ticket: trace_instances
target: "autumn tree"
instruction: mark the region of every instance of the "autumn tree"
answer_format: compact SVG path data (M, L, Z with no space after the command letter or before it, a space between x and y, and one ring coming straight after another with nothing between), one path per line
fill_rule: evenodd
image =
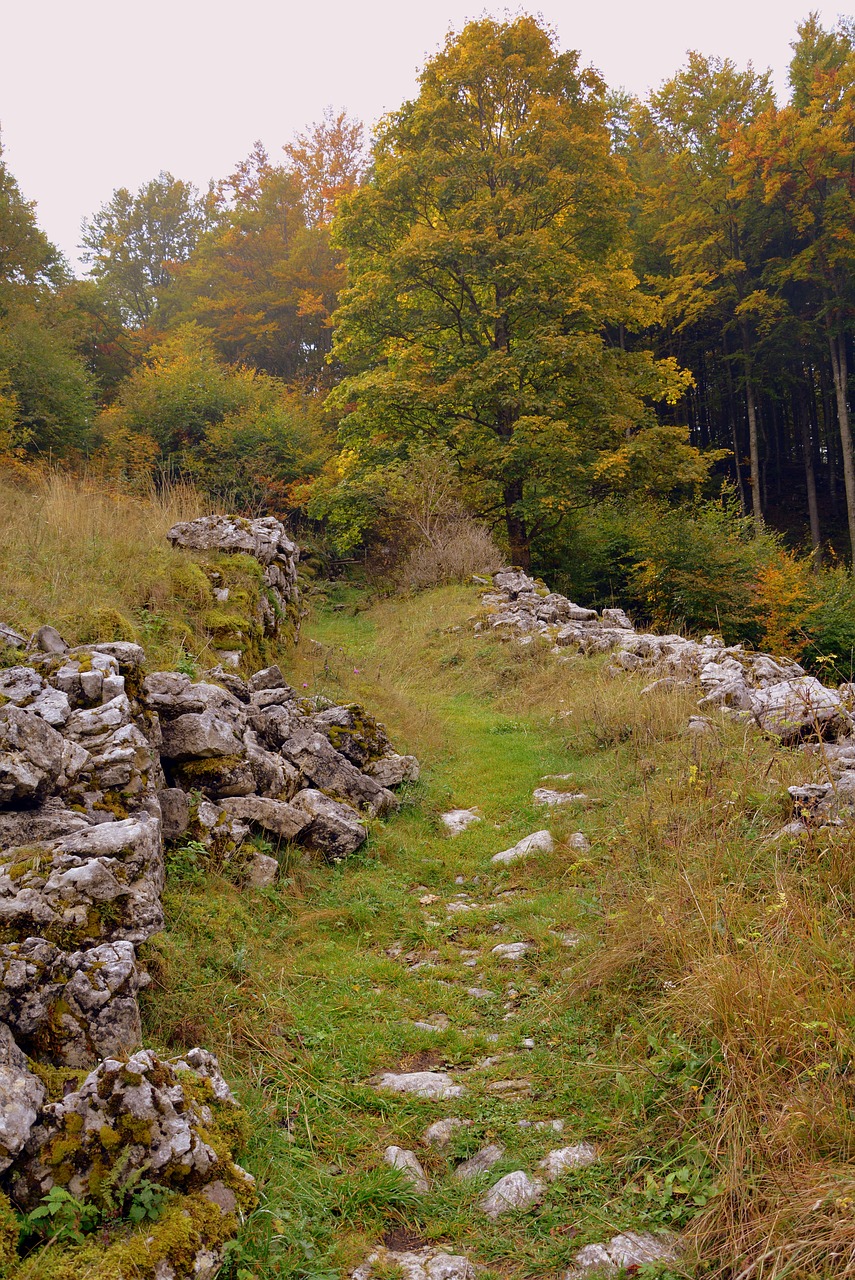
M272 163L259 142L251 154L228 178L216 184L212 197L213 221L186 264L175 272L175 288L163 315L172 325L195 321L208 330L221 357L229 362L241 362L288 381L313 386L323 381L330 344L329 320L343 277L340 255L331 250L326 226L308 226L304 204L304 183L298 172Z
M342 197L352 192L358 184L365 168L364 131L361 121L349 117L345 111L334 112L329 106L320 121L316 122L283 147L290 169L299 178L307 223L314 227L329 225Z
M91 276L101 284L107 296L118 306L126 325L139 328L150 323L170 284L174 267L188 259L206 222L206 205L194 186L163 171L133 193L125 187L116 190L109 201L82 227L83 261L88 264Z
M636 114L634 169L642 188L641 243L656 245L664 257L658 274L655 264L649 277L663 301L665 319L679 334L713 322L721 329L723 354L738 353L748 421L752 511L758 526L762 523L756 353L758 333L770 306L746 250L747 225L752 213L749 202L736 199L728 143L735 130L745 127L773 102L769 73L738 69L731 60L711 58L692 52L684 69L657 90Z
M705 475L705 465L680 428L659 426L653 404L679 397L687 380L672 361L655 362L646 350L625 350L621 334L652 322L656 307L642 295L628 262L625 229L628 188L622 163L613 155L604 86L597 73L580 69L577 53L559 53L552 34L529 16L506 22L485 19L467 24L423 69L418 97L387 118L379 131L368 181L342 203L334 239L348 254L349 285L336 316L335 353L350 373L331 398L345 414L341 441L352 454L426 439L444 442L482 489L482 507L503 519L515 562L529 564L532 539L598 489L669 486Z
M855 23L842 21L836 31L825 32L814 14L800 27L791 68L792 101L782 109L769 108L750 128L733 137L733 168L743 191L759 189L769 218L784 219L786 236L768 256L766 269L769 280L787 293L797 311L825 337L830 362L842 456L850 541L855 572L855 464L850 416L848 351L855 319Z

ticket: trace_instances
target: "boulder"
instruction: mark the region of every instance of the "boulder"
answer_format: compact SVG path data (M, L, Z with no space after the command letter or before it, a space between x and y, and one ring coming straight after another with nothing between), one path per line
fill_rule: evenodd
M221 809L232 816L246 822L257 826L285 840L292 840L311 824L312 818L304 808L298 808L296 804L292 804L257 795L227 798L222 802Z
M538 1168L547 1181L554 1181L567 1171L573 1169L587 1167L597 1162L598 1157L596 1149L591 1143L581 1143L551 1151L538 1163Z
M247 682L250 693L272 690L289 690L279 665L275 664L250 676Z
M6 1171L28 1141L46 1094L44 1085L28 1067L25 1055L16 1044L9 1027L0 1022L0 1172Z
M384 728L363 707L355 705L333 706L318 711L310 717L312 727L322 733L336 750L362 771L374 760L393 750Z
M55 791L63 766L63 737L39 716L12 704L0 707L0 807L22 802L38 803Z
M22 847L6 849L0 854L0 924L11 941L35 934L87 943L123 939L141 943L164 925L160 897L164 881L159 819L141 810L133 818L79 827L56 839Z
M420 775L420 766L416 756L391 753L367 764L363 770L383 788L393 788L406 781L417 781Z
M189 797L182 789L174 787L160 789L157 794L161 809L162 819L162 835L165 840L174 840L186 833L190 820L190 810Z
M346 857L362 845L367 838L367 829L362 825L358 813L349 806L333 799L316 790L308 789L296 793L290 805L309 819L301 834L303 842L317 849L330 859L336 860Z
M138 1048L142 1039L137 994L143 983L132 944L124 941L103 944L69 954L42 938L30 937L21 942L0 944L0 1018L10 1025L19 1042L37 1059L68 1067L89 1067L105 1056L130 1053Z
M195 1189L218 1180L247 1185L249 1177L230 1161L219 1156L207 1138L215 1119L209 1106L184 1087L180 1072L188 1063L169 1063L142 1049L125 1060L106 1058L88 1075L79 1088L42 1108L41 1121L30 1134L28 1159L17 1163L12 1183L14 1198L24 1207L36 1204L60 1176L71 1195L83 1199L95 1190L94 1181L116 1167L118 1186L124 1185L135 1173L144 1171L150 1179L177 1191ZM190 1068L204 1082L205 1072Z
M249 865L247 876L248 885L253 888L264 888L273 886L278 878L279 866L276 858L259 852L254 855Z
M381 815L397 807L397 801L393 794L365 775L343 755L335 749L324 735L309 728L295 730L281 745L281 754L295 766L303 777L315 788L364 807L373 815Z
M209 709L200 713L187 713L179 715L173 719L164 721L162 726L163 740L161 755L168 760L180 762L215 757L236 757L242 752L242 745L231 722L218 716L214 710Z
M35 632L32 643L41 652L49 654L63 654L70 648L58 631L50 625L43 625Z
M751 713L763 730L780 738L785 742L797 739L806 733L816 732L821 736L824 729L833 724L849 726L852 720L839 693L822 685L815 677L802 676L789 680L775 683L753 692L751 699Z

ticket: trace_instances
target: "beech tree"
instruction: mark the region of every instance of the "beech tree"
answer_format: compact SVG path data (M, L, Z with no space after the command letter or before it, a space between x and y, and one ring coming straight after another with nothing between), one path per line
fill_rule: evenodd
M89 265L91 276L102 285L107 295L120 309L126 324L131 327L140 327L150 323L170 284L175 266L189 258L206 220L205 204L194 187L162 171L157 177L132 193L126 188L117 189L109 201L89 220L84 222L82 238L83 260Z
M684 429L657 423L656 401L676 402L690 380L671 359L657 361L644 349L628 350L625 334L653 323L657 305L642 294L629 265L626 235L627 176L612 146L605 86L596 72L580 69L577 53L558 51L554 36L530 16L503 22L487 18L467 24L423 69L418 97L387 118L380 129L367 182L342 201L333 240L348 253L349 284L336 315L334 353L349 373L331 397L344 414L342 442L351 453L427 439L443 442L481 486L482 505L504 520L514 561L528 566L532 538L599 489L672 486L704 477L708 463L687 442Z
M344 277L340 255L331 250L326 225L308 226L304 200L307 189L300 172L273 163L259 142L253 151L228 178L217 184L212 195L213 220L186 264L174 270L175 283L164 314L171 324L195 321L209 331L219 354L230 363L241 362L290 382L314 386L323 380L331 341L329 319ZM319 201L331 198L325 186L316 193Z

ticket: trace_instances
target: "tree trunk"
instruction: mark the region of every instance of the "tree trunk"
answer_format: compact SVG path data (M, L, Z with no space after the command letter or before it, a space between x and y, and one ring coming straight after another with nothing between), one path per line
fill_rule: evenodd
M853 453L852 440L847 393L848 374L846 344L844 335L835 336L829 329L828 335L841 445L852 567L853 574L855 574L855 459Z
M731 413L731 429L734 452L734 461L739 493L741 509L743 514L747 514L748 510L746 495L741 466L739 459L739 444L737 434L735 417Z
M813 446L811 436L808 406L803 397L800 405L793 395L793 409L798 418L800 428L804 462L805 477L814 569L818 571L821 561L822 541L817 498Z
M757 528L761 531L764 525L761 496L761 483L759 459L759 442L756 404L750 370L750 359L747 333L743 332L743 355L745 375L745 388L749 433L750 479L752 502L752 511Z
M514 481L505 486L504 493L505 518L510 548L511 560L514 565L528 572L531 566L531 556L529 538L524 518L520 515L517 506L522 498L522 481Z

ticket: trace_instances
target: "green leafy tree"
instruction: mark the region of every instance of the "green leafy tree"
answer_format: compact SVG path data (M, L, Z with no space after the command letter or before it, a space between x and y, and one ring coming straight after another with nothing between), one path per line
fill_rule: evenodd
M421 75L419 96L384 120L367 181L341 203L334 240L348 255L349 287L335 316L335 354L350 373L331 398L345 414L341 442L361 454L426 439L445 443L481 486L482 508L504 521L515 561L529 564L532 540L596 490L635 483L635 454L649 452L647 432L657 426L656 401L676 401L689 381L672 360L656 361L644 350L626 350L621 335L652 322L656 306L642 295L627 260L625 207L629 191L623 165L613 153L604 85L595 72L580 69L576 53L558 53L553 35L529 16L502 23L489 18L470 23L429 62ZM680 445L680 465L668 476L668 485L705 476L706 464L676 428L655 437L660 449Z
M25 199L0 150L0 449L24 454L50 452L59 456L86 448L93 415L93 383L75 349L73 337L68 331L65 310L57 303L59 292L69 281L68 265L37 224L34 205Z
M119 308L126 324L133 328L149 325L171 282L174 267L188 259L206 222L206 204L192 185L175 178L167 172L163 172L133 193L126 188L117 189L111 198L83 227L83 261L89 265L91 276L101 284L106 294Z
M196 325L184 325L153 346L145 359L119 387L115 400L98 417L99 459L109 470L132 479L143 479L155 469L177 471L198 481L205 490L244 510L287 509L291 485L320 469L327 453L318 400L287 389L280 381L247 368L228 366L219 360L208 335Z

